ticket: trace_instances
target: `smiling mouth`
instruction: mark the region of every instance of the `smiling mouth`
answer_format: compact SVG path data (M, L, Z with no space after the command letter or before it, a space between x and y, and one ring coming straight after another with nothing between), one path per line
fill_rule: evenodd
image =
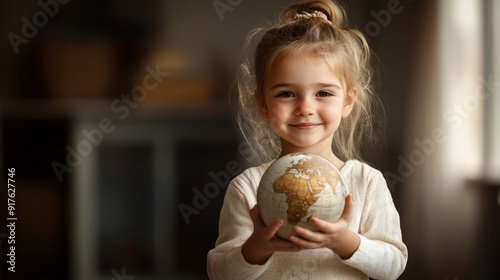
M308 130L313 129L321 125L320 123L300 123L296 124L290 124L290 126L291 126L298 129L304 130Z

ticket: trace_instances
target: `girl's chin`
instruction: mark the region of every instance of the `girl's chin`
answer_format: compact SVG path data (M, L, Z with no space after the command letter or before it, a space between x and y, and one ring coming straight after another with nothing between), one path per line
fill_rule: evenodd
M319 139L316 137L313 138L289 139L292 141L287 141L286 139L282 138L281 142L283 151L287 153L300 152L323 153L327 153L331 152L332 143L330 138L324 139Z

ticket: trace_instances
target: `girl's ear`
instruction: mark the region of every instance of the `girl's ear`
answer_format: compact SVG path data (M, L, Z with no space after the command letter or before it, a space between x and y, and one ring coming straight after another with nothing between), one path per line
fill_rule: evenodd
M355 100L357 96L358 92L357 88L353 88L347 92L347 95L345 99L344 104L342 111L342 118L346 118L350 113L352 111Z
M265 98L263 93L256 90L254 93L258 106L260 114L266 119L269 119L269 113L268 108L266 103Z

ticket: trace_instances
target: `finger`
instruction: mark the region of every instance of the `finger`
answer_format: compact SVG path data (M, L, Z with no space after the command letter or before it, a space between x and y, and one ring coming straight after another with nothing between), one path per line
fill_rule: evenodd
M320 219L315 217L311 217L309 221L313 225L321 231L325 233L334 233L335 231L335 229L334 224L331 223Z
M319 243L313 242L310 241L297 236L293 236L293 235L289 237L289 240L295 244L299 247L305 249L311 249L321 247L321 246Z
M348 194L345 199L345 207L342 215L342 219L346 220L350 222L351 220L353 206L352 195L350 194Z
M264 230L266 226L265 225L260 216L260 213L259 208L256 204L250 211L250 214L254 228L254 231L260 231Z
M257 227L264 228L265 226L260 214L260 209L258 205L256 204L250 211L250 215L253 223L255 227Z
M264 234L265 238L269 240L275 236L275 235L282 226L283 226L284 222L281 220L277 220L272 224L266 227L265 231L264 229Z
M251 209L250 210L250 215L252 219L253 220L254 220L259 217L260 217L260 213L258 205L257 204Z
M298 226L296 226L293 228L296 234L303 239L313 242L321 242L322 238L322 237L321 233L315 232L311 230Z
M280 250L287 251L300 251L302 248L296 244L288 240L283 240L279 239L275 238L277 239L272 240L272 245Z

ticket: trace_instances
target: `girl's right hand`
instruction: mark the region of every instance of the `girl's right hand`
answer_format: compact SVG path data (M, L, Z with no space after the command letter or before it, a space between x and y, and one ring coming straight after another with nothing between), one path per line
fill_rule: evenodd
M280 239L275 236L276 233L284 223L281 219L266 227L260 216L260 211L258 205L255 205L250 211L250 215L252 219L254 227L254 230L252 234L242 247L242 252L243 256L248 263L260 265L264 264L274 252L280 251L295 252L303 249L291 241Z

